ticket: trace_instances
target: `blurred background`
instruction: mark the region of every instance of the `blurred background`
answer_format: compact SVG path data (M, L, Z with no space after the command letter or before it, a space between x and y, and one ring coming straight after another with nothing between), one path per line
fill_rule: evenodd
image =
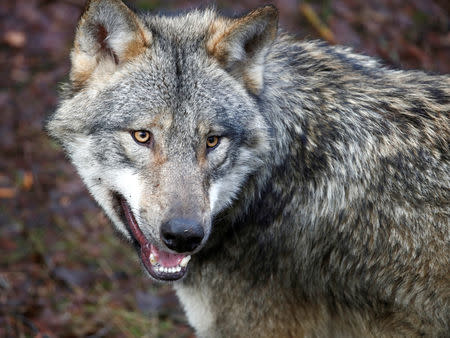
M79 336L102 337L194 337L174 294L169 287L155 284L143 275L135 251L115 235L109 222L93 201L59 147L42 132L43 121L58 105L57 89L60 83L66 81L69 68L69 54L76 24L84 5L84 0L0 0L0 337L72 337ZM418 68L437 73L450 73L450 2L446 0L330 0L314 1L280 0L271 2L279 8L281 27L294 33L301 39L325 39L330 43L352 46L355 50L383 59L387 66L409 69ZM177 1L140 0L127 2L134 9L170 11L208 5L206 1ZM213 2L226 15L235 15L270 2L250 0Z

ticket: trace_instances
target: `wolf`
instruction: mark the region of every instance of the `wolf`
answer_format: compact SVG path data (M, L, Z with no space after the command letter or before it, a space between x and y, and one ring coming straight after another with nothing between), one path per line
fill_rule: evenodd
M121 234L135 245L145 271L156 281L172 283L191 323L199 337L372 337L413 336L448 337L450 318L449 136L450 76L389 69L373 58L355 53L350 49L317 41L299 41L279 29L277 9L267 5L238 17L228 18L213 9L195 10L171 16L136 13L118 0L93 0L88 3L78 25L71 55L72 67L59 106L47 121L47 132L61 143L92 195Z

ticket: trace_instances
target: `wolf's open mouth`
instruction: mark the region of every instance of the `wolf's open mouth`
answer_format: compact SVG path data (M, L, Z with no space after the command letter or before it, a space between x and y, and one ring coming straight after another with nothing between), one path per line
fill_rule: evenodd
M177 280L181 278L185 275L187 269L187 265L191 257L190 255L178 254L169 253L159 249L149 242L139 227L131 209L125 199L121 196L117 194L117 198L130 232L139 245L140 247L140 257L143 264L152 277L158 280L171 281Z

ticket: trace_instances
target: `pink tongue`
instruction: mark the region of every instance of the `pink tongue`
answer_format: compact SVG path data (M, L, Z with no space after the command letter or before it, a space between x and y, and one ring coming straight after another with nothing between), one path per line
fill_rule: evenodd
M152 245L151 246L151 251L156 257L158 261L162 266L167 267L173 267L177 266L186 255L180 254L173 254L166 252L158 250L157 248Z

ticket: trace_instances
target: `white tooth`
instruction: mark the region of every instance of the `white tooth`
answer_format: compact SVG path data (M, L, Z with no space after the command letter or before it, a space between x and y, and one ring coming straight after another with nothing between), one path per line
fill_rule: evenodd
M168 268L166 266L164 269L164 272L168 273L166 272L168 272Z
M181 267L179 266L176 267L176 272L180 272L181 271Z
M164 272L164 268L161 266L160 265L159 270L160 272Z
M182 267L186 267L191 258L191 256L189 255L185 257L181 260L181 261L179 265Z
M157 260L153 253L151 253L149 259L152 265L155 265L157 262Z
M172 267L170 272L173 273L177 272L176 271L175 267Z

